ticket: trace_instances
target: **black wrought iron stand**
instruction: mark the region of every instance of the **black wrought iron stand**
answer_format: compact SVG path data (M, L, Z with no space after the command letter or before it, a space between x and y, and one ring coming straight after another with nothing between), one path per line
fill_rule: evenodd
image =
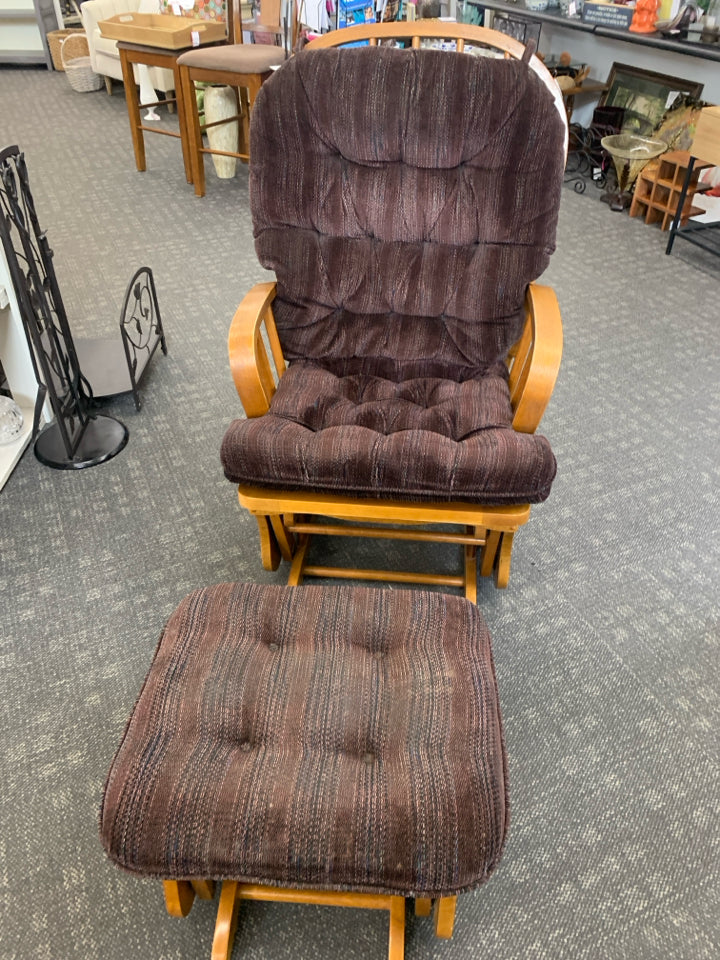
M95 399L132 391L137 409L141 406L137 386L158 344L167 352L152 272L145 266L134 274L126 293L120 320L120 338L74 341L58 285L48 241L38 222L24 158L17 145L0 151L0 234L28 342L38 388L34 428L36 457L44 464L59 469L80 469L107 461L121 451L128 442L128 431L123 422L94 410ZM40 413L47 397L56 419L37 434Z

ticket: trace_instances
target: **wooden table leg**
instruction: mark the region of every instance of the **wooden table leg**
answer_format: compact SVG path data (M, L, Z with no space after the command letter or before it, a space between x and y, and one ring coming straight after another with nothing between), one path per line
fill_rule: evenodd
M183 87L177 60L176 58L172 66L174 78L177 109L183 159L185 169L186 181L192 184L194 179L191 158L191 153L186 134L185 120L186 116L185 91Z
M143 133L142 134L138 91L134 76L132 62L131 64L127 50L119 49L127 105L137 171L146 171L146 162Z

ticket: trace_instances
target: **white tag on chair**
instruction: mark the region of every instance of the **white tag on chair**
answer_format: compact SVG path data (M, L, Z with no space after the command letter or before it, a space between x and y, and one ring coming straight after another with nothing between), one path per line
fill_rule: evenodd
M193 47L198 47L200 44L200 34L198 30L191 30L191 41Z

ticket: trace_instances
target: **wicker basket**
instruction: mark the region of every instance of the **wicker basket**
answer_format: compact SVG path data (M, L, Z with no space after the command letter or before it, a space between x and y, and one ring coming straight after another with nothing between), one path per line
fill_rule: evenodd
M101 89L104 83L102 75L96 73L92 70L87 39L84 32L71 34L62 41L60 49L63 67L71 87L77 92L89 92Z
M48 32L46 35L53 65L56 71L64 71L64 67L62 62L61 51L62 42L70 35L74 33L85 33L82 27L77 28L70 28L58 29Z

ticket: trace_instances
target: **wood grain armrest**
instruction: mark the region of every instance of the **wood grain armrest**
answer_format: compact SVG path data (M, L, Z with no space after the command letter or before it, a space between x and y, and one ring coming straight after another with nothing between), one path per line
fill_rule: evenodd
M552 394L559 370L562 353L563 339L562 325L557 297L551 287L530 283L526 296L526 323L521 337L511 354L510 379L510 395L514 413L513 428L520 432L533 433L537 428Z
M279 378L286 368L271 308L276 292L276 282L256 284L242 300L232 320L228 340L229 361L234 382L248 418L261 416L267 412ZM270 361L263 336L263 326L269 344L275 370Z

